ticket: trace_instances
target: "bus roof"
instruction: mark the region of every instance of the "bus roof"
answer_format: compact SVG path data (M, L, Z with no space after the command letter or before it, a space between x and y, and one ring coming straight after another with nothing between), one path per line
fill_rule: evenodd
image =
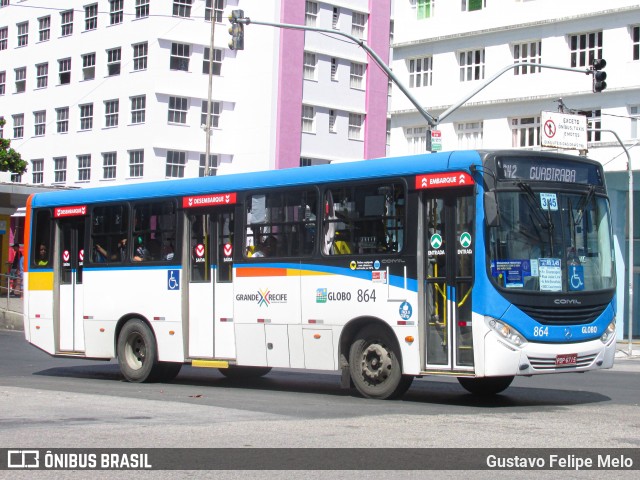
M111 202L216 193L251 191L256 189L313 185L321 181L325 182L354 181L385 177L411 175L441 171L463 170L468 171L471 165L480 165L482 160L479 152L470 150L386 158L327 165L233 174L227 175L130 184L63 191L38 193L33 196L31 204L32 208Z

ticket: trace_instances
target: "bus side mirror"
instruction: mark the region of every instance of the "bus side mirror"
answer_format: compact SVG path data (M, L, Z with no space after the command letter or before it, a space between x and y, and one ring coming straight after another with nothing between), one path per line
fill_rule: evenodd
M488 227L498 227L500 223L499 220L499 215L497 201L496 197L495 192L484 192L484 205L486 222Z

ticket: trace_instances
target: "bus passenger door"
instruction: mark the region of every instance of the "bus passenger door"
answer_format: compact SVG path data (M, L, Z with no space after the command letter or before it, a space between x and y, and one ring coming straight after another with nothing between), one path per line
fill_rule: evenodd
M425 193L423 199L426 214L425 225L425 238L426 312L426 370L473 370L474 365L473 354L471 299L472 287L474 203L473 189L469 188L439 189Z
M192 211L188 214L190 238L189 247L189 356L195 358L235 358L235 346L233 324L233 210L219 208L214 209Z
M83 274L85 217L59 218L57 267L59 282L58 298L57 321L59 328L59 352L83 352L85 348L84 339L83 306Z

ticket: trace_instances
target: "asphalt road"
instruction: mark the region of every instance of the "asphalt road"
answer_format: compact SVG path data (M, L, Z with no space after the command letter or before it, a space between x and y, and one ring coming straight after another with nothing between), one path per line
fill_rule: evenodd
M381 401L362 399L355 392L340 390L338 373L275 370L264 378L247 381L229 381L215 370L185 367L174 382L165 384L130 384L123 380L116 363L54 358L25 343L22 332L0 331L0 448L89 448L200 447L419 448L640 448L640 359L618 361L613 370L586 373L517 378L507 391L491 399L479 399L467 393L453 378L431 377L416 380L402 401ZM404 472L395 478L415 478L416 472ZM501 472L487 472L486 478L497 478ZM235 478L231 472L216 478ZM339 478L354 478L349 471ZM174 473L164 478L181 478Z

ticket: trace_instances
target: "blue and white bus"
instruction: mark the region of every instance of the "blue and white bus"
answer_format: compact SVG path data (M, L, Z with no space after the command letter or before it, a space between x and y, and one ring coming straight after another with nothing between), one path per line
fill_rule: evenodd
M416 376L453 375L472 393L491 394L505 390L516 376L585 371L613 367L615 348L615 278L610 209L601 164L578 157L545 152L515 151L457 151L331 165L36 194L28 200L25 227L25 339L51 355L118 360L125 379L135 382L171 380L183 365L218 368L226 377L266 375L272 367L340 371L343 386L354 385L365 398L394 398L403 394Z

